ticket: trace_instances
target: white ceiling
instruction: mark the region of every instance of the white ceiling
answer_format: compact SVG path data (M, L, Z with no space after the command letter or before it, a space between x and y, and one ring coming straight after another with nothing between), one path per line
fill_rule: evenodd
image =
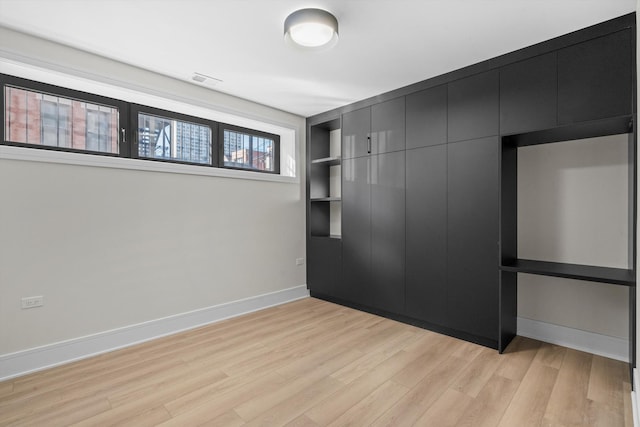
M308 116L341 106L438 75L634 11L638 0L83 0L0 0L0 24L196 84L190 79L195 71L223 80L214 89L304 116ZM300 51L283 41L283 23L289 12L306 7L323 8L333 13L339 21L340 40L333 49L321 52Z

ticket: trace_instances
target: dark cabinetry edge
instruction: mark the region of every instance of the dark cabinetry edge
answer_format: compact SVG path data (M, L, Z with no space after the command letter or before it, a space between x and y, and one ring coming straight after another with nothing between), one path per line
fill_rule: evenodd
M337 202L341 201L341 198L339 197L323 197L321 198L310 198L310 202Z
M307 118L307 123L313 125L330 121L341 114L370 106L399 97L408 95L423 90L442 85L470 76L534 57L559 50L580 43L620 31L635 27L636 12L628 14L551 39L496 57L443 74L388 92L312 116Z
M330 234L328 235L310 234L310 239L314 240L315 239L330 239L330 241L340 241L342 237L341 235Z
M517 147L582 139L621 134L629 133L633 132L633 115L620 116L597 120L588 121L558 126L551 128L538 131L526 132L508 135L502 135L502 142L508 145Z
M335 109L330 111L306 118L306 123L308 128L313 127L317 127L329 131L336 130L341 128L341 113L339 109Z
M634 287L636 282L635 275L635 271L628 269L613 268L587 265L531 260L523 259L504 260L499 268L503 271L507 271L573 279L577 280L597 282L601 283Z

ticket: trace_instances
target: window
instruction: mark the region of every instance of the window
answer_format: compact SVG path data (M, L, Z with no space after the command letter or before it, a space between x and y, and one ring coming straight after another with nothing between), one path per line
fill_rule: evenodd
M273 173L279 173L279 136L257 131L229 125L220 125L220 138L223 142L222 147L222 158L224 167L234 168Z
M217 166L213 155L214 151L214 142L212 137L217 124L207 120L143 106L135 105L132 109L135 123L137 123L137 157L190 163L213 166Z
M9 84L4 85L3 109L5 118L4 142L19 145L37 146L74 151L86 151L116 155L120 155L121 147L118 138L118 129L120 125L120 110L118 106L89 102L94 100L118 103L123 104L118 101L85 94L25 80L13 78L19 83L29 86L36 86L44 90L37 90ZM65 92L65 96L57 92Z
M152 161L158 161L243 170L276 174L280 174L280 136L252 129L218 123L211 120L132 103L7 75L0 74L0 82L4 95L0 98L4 127L3 138L0 144L61 151L69 151L97 155L115 156Z
M117 148L117 117L113 111L109 111L108 107L100 107L96 108L86 108L86 150L105 152L114 152Z

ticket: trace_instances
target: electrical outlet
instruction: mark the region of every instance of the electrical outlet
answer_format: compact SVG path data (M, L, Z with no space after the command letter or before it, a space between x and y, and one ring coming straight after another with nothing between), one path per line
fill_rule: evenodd
M43 306L44 302L44 297L42 296L34 296L32 297L24 297L21 299L22 305L22 309L26 309L38 307Z
M303 265L304 263L304 258L297 258L296 261L296 265Z

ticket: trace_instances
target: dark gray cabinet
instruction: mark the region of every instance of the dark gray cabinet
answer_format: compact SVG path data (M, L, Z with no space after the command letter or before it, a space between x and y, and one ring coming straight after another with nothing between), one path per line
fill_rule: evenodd
M557 54L554 52L505 66L500 69L500 129L502 135L554 127L557 123Z
M488 339L497 344L498 336L498 306L499 298L498 249L499 233L499 137L490 137L480 139L448 144L447 163L448 194L447 207L448 216L447 231L447 324L456 330Z
M367 306L389 311L401 312L404 308L404 272L405 246L404 205L404 157L405 137L404 128L405 106L403 97L375 105L369 108L343 114L343 153L350 152L352 157L343 159L342 167L343 283L345 288L349 288L349 301Z
M371 287L372 305L377 308L394 313L402 313L404 309L405 293L405 155L403 151L371 155L371 254L372 264Z
M311 153L307 176L309 180L308 232L308 280L312 294L400 319L503 351L517 332L517 272L617 283L635 289L635 267L623 270L589 266L568 265L517 258L517 147L619 133L630 133L630 149L635 149L634 111L635 63L635 15L629 15L559 38L358 103L366 108L345 107L307 119L312 140L322 142L336 125L342 128L342 158L334 158L323 152ZM342 241L329 231L330 203L341 203L327 194L331 164L342 162ZM635 218L635 192L630 199L630 218Z
M371 153L376 154L405 150L405 97L398 98L376 104L371 107Z
M558 116L560 124L568 124L576 122L632 114L633 68L632 32L630 28L605 36L599 37L558 51Z
M342 158L352 158L365 156L370 153L371 107L364 108L343 114L342 131Z
M411 317L442 326L446 326L447 282L447 144L410 150L406 151L406 227L408 231L406 237L406 314Z
M491 70L448 83L448 141L453 142L495 135L499 134L499 70Z
M406 148L409 149L445 143L447 140L447 85L442 85L411 94L406 97Z
M312 236L309 241L307 258L308 258L307 266L309 279L308 284L313 291L324 295L340 295L343 291L341 274L342 266L342 261L341 240L331 238Z
M371 189L370 185L371 165L369 157L359 157L350 159L343 159L342 166L342 226L343 292L338 297L357 303L367 305L371 304L371 294L369 290L371 282Z

